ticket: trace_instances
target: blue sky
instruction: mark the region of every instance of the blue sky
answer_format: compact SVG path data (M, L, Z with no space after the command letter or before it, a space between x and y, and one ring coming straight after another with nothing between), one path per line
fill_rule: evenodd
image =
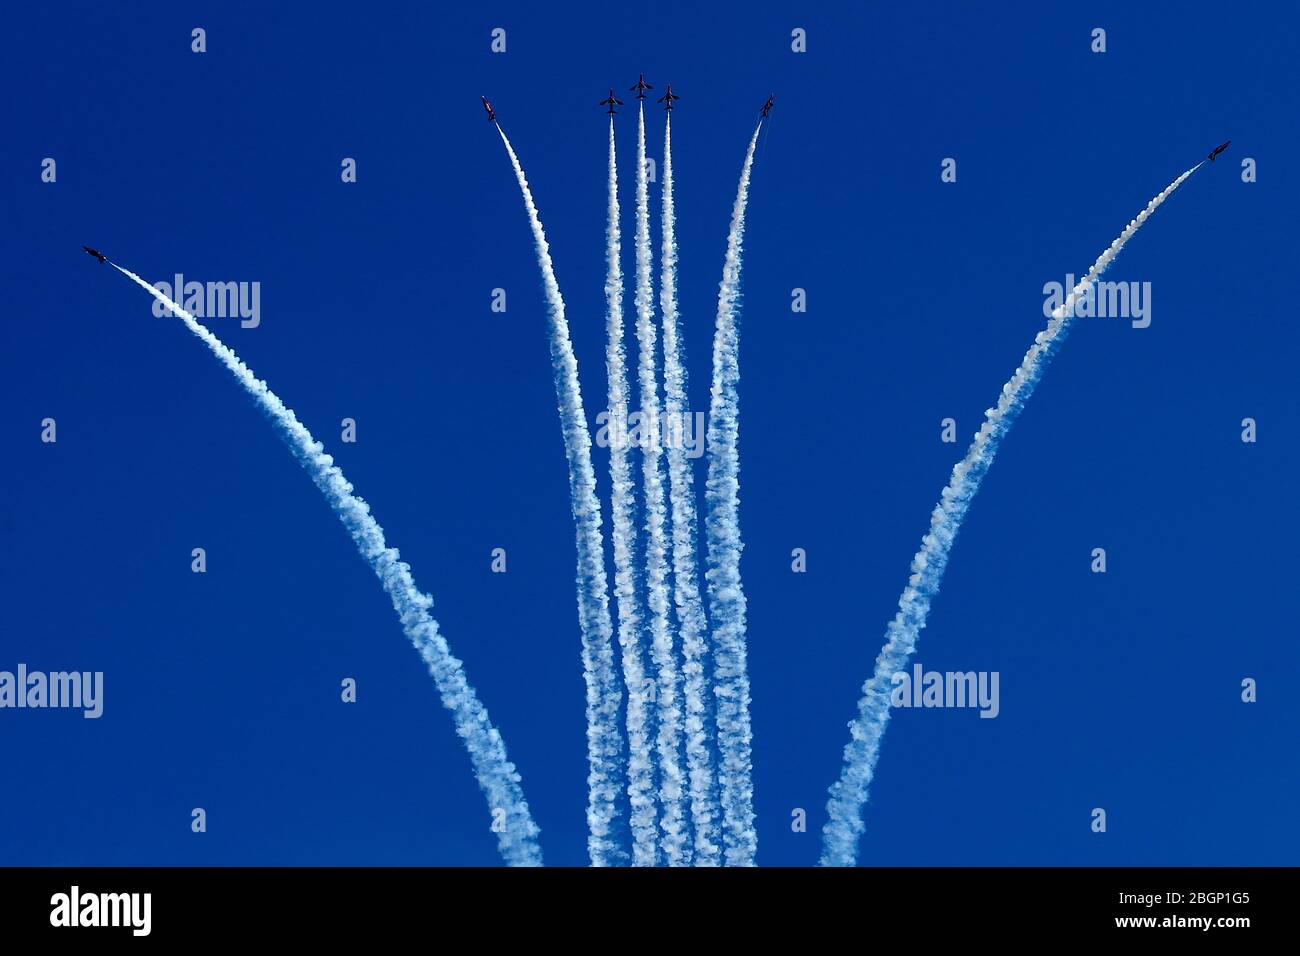
M859 859L868 864L1248 864L1296 862L1296 662L1294 581L1297 339L1288 291L1295 264L1296 14L1277 5L1087 3L807 11L802 4L587 5L559 12L521 3L394 12L147 3L8 9L0 48L6 107L2 434L0 668L104 670L105 714L0 710L7 786L0 788L0 862L26 864L494 864L500 861L465 753L375 579L280 438L201 345L123 278L81 255L88 242L146 278L260 281L261 325L211 324L329 448L403 553L520 767L549 864L585 864L585 748L571 521L536 262L516 183L477 97L489 95L530 176L567 302L589 419L603 406L604 92L646 77L684 96L673 118L681 297L694 409L705 409L717 280L742 151L764 97L777 96L754 171L743 279L741 470L760 864L811 864L850 719L934 502L981 416L1043 323L1043 284L1081 273L1157 191L1226 138L1233 148L1192 177L1129 245L1107 278L1152 283L1152 325L1081 318L1001 452L962 532L916 658L929 669L999 671L1000 717L948 709L898 713L885 740ZM630 188L636 119L630 107L617 120L623 184ZM357 678L359 703L339 703L339 680ZM1243 677L1259 681L1259 703L1238 700ZM357 420L358 443L338 442L341 418ZM960 444L939 441L943 418L957 419ZM1089 832L1091 808L1107 809L1108 833ZM190 833L192 807L208 810L208 833ZM191 28L206 28L208 53L190 53ZM40 443L42 418L58 420L58 443ZM509 552L508 574L489 573L495 547ZM809 832L790 832L791 809L808 810ZM190 573L193 547L207 549L208 573ZM807 549L808 573L790 573L793 547ZM790 52L792 28L807 29L808 53ZM663 143L659 113L649 116L650 152ZM507 30L507 53L489 52L492 28ZM1107 53L1089 52L1093 27L1107 30ZM342 158L357 159L358 182L340 182ZM1258 420L1259 441L1240 441L1242 418ZM57 159L57 183L40 182L42 158ZM1094 547L1108 553L1107 574L1089 572ZM957 183L939 181L943 158L957 159ZM488 310L495 287L509 294L505 315ZM807 289L808 312L790 312L794 287ZM596 454L601 496L607 497L607 456ZM1241 182L1244 157L1257 161L1258 182Z

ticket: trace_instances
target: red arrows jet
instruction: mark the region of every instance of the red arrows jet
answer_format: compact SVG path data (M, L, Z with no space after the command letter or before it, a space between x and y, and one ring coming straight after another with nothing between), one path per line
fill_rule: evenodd
M97 250L83 244L83 250L88 254L97 259L101 264L107 261L106 256Z
M600 101L598 105L605 105L609 107L607 111L609 115L616 115L615 105L624 105L623 102L615 97L612 88L610 88L608 98L604 100Z
M643 72L641 73L637 83L629 89L637 93L637 99L645 99L645 90L653 88L651 84L646 83Z
M665 103L665 110L671 111L673 108L673 102L681 98L672 92L671 84L667 84L665 96L659 98L656 102Z
M1207 156L1210 161L1215 161L1215 157L1227 149L1231 142L1230 140L1217 147Z

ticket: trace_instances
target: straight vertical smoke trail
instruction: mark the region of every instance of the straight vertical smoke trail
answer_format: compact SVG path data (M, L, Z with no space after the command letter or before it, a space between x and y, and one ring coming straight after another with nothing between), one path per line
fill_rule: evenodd
M674 596L681 634L686 753L695 866L717 866L720 858L718 819L708 720L708 687L705 670L707 654L707 623L697 579L695 539L697 521L692 470L680 432L675 434L666 449L670 487ZM687 380L684 346L679 335L676 284L677 258L671 141L671 114L667 112L662 169L662 229L660 301L663 327L665 414L671 432L684 422L688 413Z
M706 484L707 591L714 632L715 690L720 761L719 774L726 864L753 866L758 838L754 826L751 755L752 750L745 622L746 602L740 575L741 536L739 522L738 388L739 358L738 303L746 204L755 148L762 125L761 119L748 145L734 205L719 295L713 354L713 375L707 445L709 463Z
M358 549L379 578L401 620L404 632L429 667L444 706L452 712L456 728L470 755L476 777L493 811L505 810L505 828L498 836L499 851L510 865L541 865L542 855L537 840L539 830L532 819L514 765L508 760L503 740L465 676L461 661L454 657L429 612L433 600L419 590L396 549L387 547L383 530L332 459L284 403L216 336L176 303L129 270L113 266L171 309L234 375L274 424L349 532Z
M614 591L618 616L618 637L622 652L623 675L628 695L626 722L629 748L628 787L634 865L653 866L657 861L656 811L653 788L653 761L647 724L647 698L640 634L641 619L633 561L636 533L634 518L634 488L626 430L628 415L627 380L623 338L623 280L620 263L621 247L614 124L611 116L609 132L608 207L606 238L607 273L606 277L608 413L613 430L610 445L612 540L615 570Z
M908 583L899 600L899 611L887 628L887 641L876 660L872 677L864 684L856 718L850 723L851 739L844 751L845 763L839 780L831 787L827 821L823 831L822 866L853 866L863 825L862 811L878 757L881 740L889 721L892 675L904 669L926 620L932 599L937 594L956 534L1003 439L1036 386L1068 331L1075 305L1148 218L1201 164L1183 173L1151 201L1100 256L1062 304L1054 310L1046 328L1039 332L1013 376L1003 387L995 407L990 408L964 459L955 466L950 480L932 514L930 528L912 562Z
M548 308L550 344L560 418L569 468L571 508L576 527L578 605L582 639L582 657L585 681L589 774L588 828L589 855L593 865L604 866L617 862L619 851L610 832L618 803L618 780L621 772L622 736L617 722L622 696L615 675L600 509L595 489L596 480L590 453L591 440L583 407L576 361L571 344L563 299L555 275L547 241L525 174L508 138L498 123L497 128L515 172L532 230Z
M661 425L656 366L657 335L653 321L652 254L650 241L644 110L642 102L638 126L638 165L636 183L636 328L643 444L643 475L647 538L645 553L648 604L650 609L651 657L657 677L657 745L660 767L660 800L662 807L663 850L669 866L688 865L691 857L685 820L686 796L681 758L682 713L680 677L675 659L669 615L667 516L661 442Z

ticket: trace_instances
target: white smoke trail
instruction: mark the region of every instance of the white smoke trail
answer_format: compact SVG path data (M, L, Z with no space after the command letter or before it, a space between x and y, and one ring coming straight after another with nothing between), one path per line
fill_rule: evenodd
M661 443L661 423L656 372L657 333L653 323L652 258L650 239L645 139L644 102L639 112L638 137L638 166L636 184L636 328L644 458L643 469L647 537L646 552L648 606L650 610L651 656L657 675L657 747L660 763L660 801L662 805L663 850L670 867L690 864L690 850L685 822L686 793L680 756L682 725L680 677L675 660L669 616L667 519Z
M745 624L746 601L740 575L739 477L738 428L739 334L737 312L746 203L755 148L762 125L760 119L746 153L734 206L719 294L713 354L713 376L707 442L709 464L706 482L707 591L714 632L715 688L720 759L719 776L726 864L754 866L757 838L754 823L751 765L751 734Z
M695 552L696 512L691 464L684 446L684 424L689 413L684 345L679 335L676 284L677 256L671 146L671 112L666 114L662 179L661 305L663 332L665 399L665 417L670 435L666 454L670 486L674 596L680 627L683 658L683 686L687 767L689 777L690 809L694 838L695 866L717 866L719 861L716 796L708 729L708 686L705 673L707 625L698 584Z
M365 501L353 493L353 488L328 454L277 395L247 367L229 347L180 306L131 271L112 265L171 309L234 375L274 424L347 529L355 544L380 580L402 622L403 630L428 666L444 706L452 712L456 728L469 753L479 783L493 811L505 810L505 829L497 835L499 850L510 865L541 865L542 855L536 840L539 831L531 817L514 765L508 760L502 738L467 681L461 661L454 657L429 612L433 600L416 587L407 564L399 560L398 549L387 547L384 534Z
M892 675L904 669L927 618L930 605L939 588L953 541L1003 438L1035 388L1053 354L1067 334L1074 307L1153 211L1201 165L1184 172L1149 203L1097 260L1052 315L1045 330L1039 332L1012 378L1003 386L996 406L985 411L986 418L963 460L957 464L932 514L930 528L912 562L908 584L900 597L898 613L887 627L887 641L876 660L872 677L864 684L857 717L850 723L851 739L844 751L845 763L839 780L829 789L828 820L824 827L821 865L848 866L855 862L858 842L864 825L861 815L889 717Z
M555 274L544 230L521 164L502 128L497 127L512 164L531 225L548 306L551 353L564 442L569 465L571 507L576 527L578 605L582 637L582 657L585 682L589 770L588 837L589 853L593 865L604 866L616 862L619 852L610 833L618 800L618 778L621 770L622 738L618 724L621 695L614 668L601 518L590 451L591 441L584 413L575 355L572 348L562 295Z
M626 720L629 746L628 784L634 865L653 866L657 862L656 815L653 787L653 764L647 722L647 698L642 651L639 640L641 620L633 561L635 547L634 490L626 429L628 418L627 382L623 337L623 281L620 264L621 246L614 125L611 117L609 132L608 206L606 241L607 365L610 447L612 538L615 568L614 589L618 614L618 636L622 652L623 673L628 695Z

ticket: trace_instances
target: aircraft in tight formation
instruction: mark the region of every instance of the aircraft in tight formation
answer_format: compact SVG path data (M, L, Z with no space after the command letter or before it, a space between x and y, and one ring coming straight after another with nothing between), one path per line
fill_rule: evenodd
M607 97L599 101L598 105L605 107L608 115L618 115L615 107L624 105L623 101L615 96L614 89L610 87ZM636 98L643 101L647 98L646 91L654 89L653 85L647 82L643 73L640 73L636 83L628 89L636 94ZM667 84L664 95L655 101L663 104L666 111L673 111L675 102L682 98L673 91L671 84ZM496 113L490 101L485 97L480 97L489 121L496 122ZM774 97L770 95L759 111L762 118L767 118L774 105Z

